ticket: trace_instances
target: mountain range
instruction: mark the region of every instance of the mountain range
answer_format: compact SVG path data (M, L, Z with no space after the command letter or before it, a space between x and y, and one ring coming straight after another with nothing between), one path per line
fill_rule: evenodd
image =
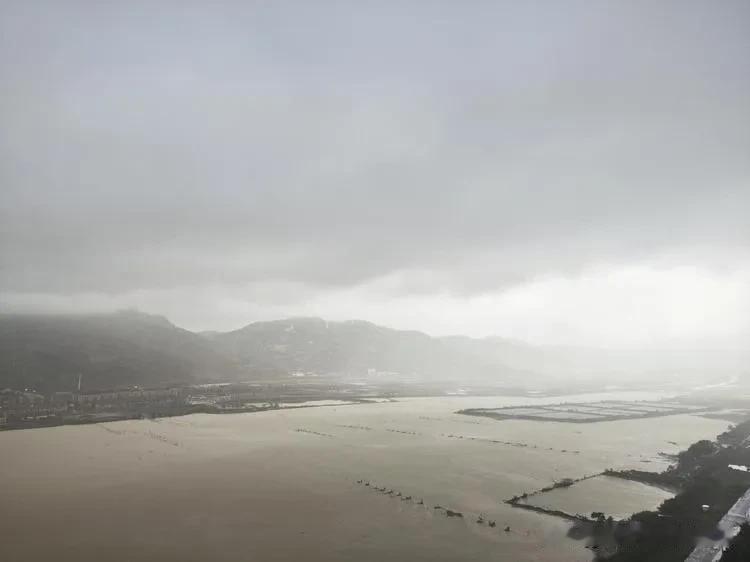
M453 348L449 342L414 331L398 331L362 321L330 322L317 318L299 318L253 323L237 331L196 333L177 327L163 317L131 311L108 314L84 315L0 315L0 388L31 388L45 392L77 389L80 374L83 390L116 388L137 385L160 385L255 379L271 379L300 372L347 377L374 373L433 380L479 377L500 378L519 375L516 371Z
M85 315L38 315L0 314L0 388L32 388L44 392L76 390L80 377L82 391L138 386L157 386L217 381L272 380L300 372L334 376L343 379L382 374L400 380L478 382L500 385L542 387L562 380L595 381L602 386L658 376L686 381L727 374L743 367L716 355L707 359L690 353L634 352L534 346L501 338L433 337L421 332L397 330L358 320L333 322L317 318L293 318L252 323L236 331L195 333L176 326L163 317L135 311L123 311L114 313Z

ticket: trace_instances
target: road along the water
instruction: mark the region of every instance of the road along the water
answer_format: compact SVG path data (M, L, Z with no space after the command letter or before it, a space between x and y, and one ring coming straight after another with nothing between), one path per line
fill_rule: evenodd
M711 562L720 560L724 550L728 545L731 539L737 532L740 526L744 523L750 521L750 488L737 501L719 522L718 527L723 532L723 538L715 541L707 541L698 545L684 562Z

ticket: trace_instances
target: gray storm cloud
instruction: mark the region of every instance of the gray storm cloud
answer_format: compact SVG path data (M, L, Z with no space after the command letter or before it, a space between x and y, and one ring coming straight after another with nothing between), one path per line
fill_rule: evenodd
M624 264L665 257L675 263L726 270L750 264L750 101L750 7L746 2L582 3L475 3L471 8L427 3L173 3L8 2L0 7L0 291L20 303L25 295L122 294L135 291L215 286L238 288L251 284L304 285L306 291L346 289L399 273L403 293L446 291L468 295L520 285L542 274L572 274L591 265Z

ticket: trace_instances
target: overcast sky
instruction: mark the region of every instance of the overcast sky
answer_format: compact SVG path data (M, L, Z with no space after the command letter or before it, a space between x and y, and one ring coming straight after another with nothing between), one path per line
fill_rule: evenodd
M750 340L750 3L746 1L501 2L305 1L288 2L3 0L0 4L0 302L5 310L89 311L131 307L162 314L188 329L232 329L256 320L301 315L362 319L439 334L501 335L534 342L615 346L746 346Z

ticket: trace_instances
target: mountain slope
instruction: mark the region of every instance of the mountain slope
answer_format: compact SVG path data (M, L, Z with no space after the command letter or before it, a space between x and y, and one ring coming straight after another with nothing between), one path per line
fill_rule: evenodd
M442 341L420 332L395 330L362 321L330 322L317 318L293 318L284 320L254 323L236 331L220 334L214 333L206 336L228 355L234 358L243 369L257 374L290 373L296 371L310 371L323 374L360 375L372 370L431 380L448 379L460 380L490 378L498 382L503 378L517 376L517 372L507 368L499 361L488 361L456 349Z
M31 388L44 392L74 390L80 373L83 390L106 389L140 384L153 386L171 383L185 383L229 377L235 373L232 362L214 350L213 345L204 338L175 326L162 317L127 311L111 314L89 315L0 315L0 387Z

